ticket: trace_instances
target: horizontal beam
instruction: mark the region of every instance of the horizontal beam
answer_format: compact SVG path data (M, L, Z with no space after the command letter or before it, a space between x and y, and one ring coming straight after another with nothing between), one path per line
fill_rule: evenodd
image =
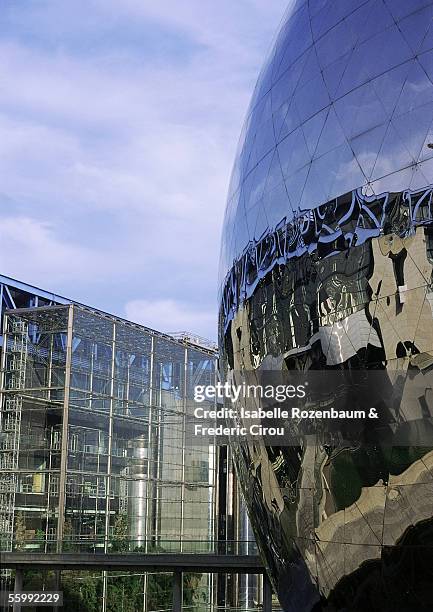
M160 553L144 554L134 553L128 554L78 553L40 553L18 552L2 552L0 556L0 565L4 568L34 569L47 570L51 569L60 570L135 570L140 569L146 572L183 572L222 573L256 574L264 573L265 569L258 556L254 555L233 555L198 553Z
M69 299L56 294L39 288L6 276L0 274L0 284L3 284L10 288L11 287L22 291L31 295L41 297L49 301L56 302L60 304L67 304L73 301Z

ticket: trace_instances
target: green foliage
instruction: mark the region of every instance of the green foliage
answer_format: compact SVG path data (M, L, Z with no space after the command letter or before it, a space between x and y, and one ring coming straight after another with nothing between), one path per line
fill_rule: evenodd
M23 574L23 588L26 590L42 590L44 585L44 579L47 584L51 584L51 580L53 573L48 571L46 575L37 570L26 570Z
M146 580L140 575L127 574L123 572L110 572L107 578L107 612L135 612L143 610L144 585L146 589L147 610L153 611L170 609L172 605L173 577L171 573L162 573L148 574ZM61 587L64 597L63 612L101 612L103 584L101 572L81 571L62 572ZM125 552L129 550L128 522L127 515L123 513L116 516L109 548L111 552ZM189 573L183 575L183 607L196 606L200 601L202 574ZM48 572L43 579L39 571L26 571L24 579L26 589L42 589L42 580L45 580L45 585L54 585L54 572ZM15 538L18 546L24 547L26 528L23 513L16 513ZM63 549L66 553L74 549L71 540L73 530L71 520L66 518L63 532L64 536ZM156 544L147 548L147 552L164 552L163 548ZM45 531L38 529L35 535L35 540L45 540ZM146 552L144 547L135 547L134 553Z
M198 573L188 573L183 575L183 606L191 606L195 604L199 598L201 581L202 579L202 574Z
M113 534L110 540L110 545L111 551L116 552L127 552L129 547L128 546L128 519L126 513L121 513L116 516L113 528Z
M61 585L64 597L64 604L62 610L64 612L99 612L102 595L102 579L100 573L70 571L62 573L62 578Z
M73 536L73 528L71 519L67 518L64 522L63 529L63 537L62 548L63 552L73 552L72 534Z
M171 608L172 604L173 579L172 574L159 573L157 574L149 574L147 580L147 598L148 610L162 610Z
M26 531L26 526L24 516L20 510L16 515L15 522L15 544L16 550L21 550L25 547Z
M100 612L102 599L102 577L100 572L80 571L63 571L61 577L61 587L64 597L62 612ZM126 575L122 572L111 572L107 578L107 612L135 612L143 610L143 594L144 580L142 575ZM153 611L170 609L172 605L173 577L171 573L156 573L147 575L146 593L147 609ZM201 585L202 574L196 573L189 573L183 575L183 608L191 608L204 603ZM54 572L48 572L42 578L41 571L27 570L24 575L24 587L28 590L39 590L45 587L54 588L55 580Z
M111 574L108 579L107 592L107 612L135 612L143 609L143 577L131 575L128 576L122 575Z
M35 533L35 539L38 540L45 540L45 535L46 537L45 531L41 529L37 529Z

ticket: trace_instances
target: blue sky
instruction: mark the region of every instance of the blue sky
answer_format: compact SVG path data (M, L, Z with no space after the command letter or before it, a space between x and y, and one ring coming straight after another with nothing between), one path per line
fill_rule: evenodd
M212 339L216 338L216 290L220 232L229 177L243 118L262 62L287 4L283 0L59 0L0 0L0 272L163 331L189 330Z

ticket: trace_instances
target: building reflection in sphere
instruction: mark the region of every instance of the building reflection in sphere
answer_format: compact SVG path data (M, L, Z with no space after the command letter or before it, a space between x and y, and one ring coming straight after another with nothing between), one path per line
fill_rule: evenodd
M228 196L221 249L220 278L220 337L223 377L229 381L236 371L374 369L403 373L407 376L428 374L433 365L433 3L422 0L324 0L300 1L292 3L257 83L243 129ZM315 610L433 610L433 445L410 430L409 443L398 445L327 445L301 443L290 447L265 446L264 440L233 447L237 470L257 539L282 606L288 612ZM425 418L431 418L433 391L427 387L417 400Z

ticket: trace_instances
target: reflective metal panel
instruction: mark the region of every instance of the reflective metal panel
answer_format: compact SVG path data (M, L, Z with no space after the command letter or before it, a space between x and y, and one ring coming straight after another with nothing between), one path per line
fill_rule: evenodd
M220 339L222 376L226 379L245 370L380 369L396 384L395 370L405 379L429 371L433 364L433 190L433 2L426 0L320 0L292 3L257 83L245 121L230 184L221 249L220 278ZM413 430L406 445L311 445L300 439L299 448L266 446L263 441L232 447L255 535L284 610L428 610L433 608L433 582L430 568L433 555L433 444L421 446ZM416 400L425 418L433 416L433 397L428 387ZM403 402L414 400L402 391ZM406 421L402 410L399 426Z

